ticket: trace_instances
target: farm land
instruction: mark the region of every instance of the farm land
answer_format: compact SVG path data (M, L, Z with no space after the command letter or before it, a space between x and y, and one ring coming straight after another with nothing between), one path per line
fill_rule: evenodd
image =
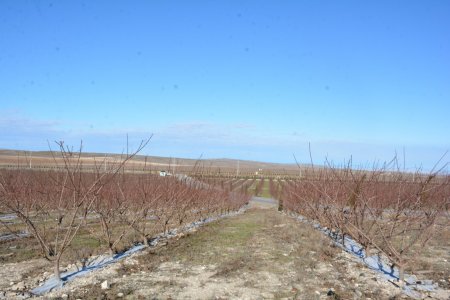
M357 171L351 167L287 165L227 160L194 160L138 156L144 142L135 152L123 155L71 152L62 146L56 153L1 151L0 156L0 278L0 299L36 297L81 299L150 298L210 299L215 297L236 299L240 298L295 299L383 299L424 298L447 299L450 295L450 177L438 171L406 173L395 165ZM129 255L120 256L131 249L140 249ZM43 289L52 279L56 284ZM109 263L101 266L98 258ZM87 270L83 276L73 276Z

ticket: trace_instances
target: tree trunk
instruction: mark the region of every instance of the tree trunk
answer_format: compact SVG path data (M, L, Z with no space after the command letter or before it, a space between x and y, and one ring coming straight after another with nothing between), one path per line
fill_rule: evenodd
M57 255L57 256L54 262L54 269L55 277L56 277L58 281L63 281L61 280L60 267L60 255Z
M278 211L283 211L283 202L280 198L279 202Z
M399 274L399 282L402 287L405 283L404 278L404 271L405 267L404 263L400 263L402 264L398 264Z
M148 240L148 239L144 233L142 236L142 239L145 247L149 247L150 246Z
M111 257L113 257L115 253L115 252L111 244L111 242L109 248L109 253Z

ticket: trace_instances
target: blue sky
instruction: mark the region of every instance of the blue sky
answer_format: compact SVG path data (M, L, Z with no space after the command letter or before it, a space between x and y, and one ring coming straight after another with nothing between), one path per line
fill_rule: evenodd
M223 157L293 163L292 153L301 161L309 161L308 142L311 142L314 158L319 163L327 156L338 163L352 155L356 163L388 160L405 148L408 167L431 167L450 146L450 1L130 1L3 1L0 5L0 148L47 150L47 141L62 140L75 146L83 139L86 151L122 152L127 132L133 142L155 134L144 154L187 157Z

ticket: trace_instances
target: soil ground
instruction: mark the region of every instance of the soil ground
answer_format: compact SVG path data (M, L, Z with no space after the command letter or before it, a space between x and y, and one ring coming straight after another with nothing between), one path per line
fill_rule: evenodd
M349 254L333 246L329 239L309 226L277 212L275 203L262 199L255 199L246 213L214 222L200 228L194 233L184 234L168 241L164 244L128 258L118 263L67 284L61 289L47 294L44 298L95 299L296 299L399 299L408 298L397 287L381 278L378 274L361 265ZM106 279L111 288L101 289L101 283ZM439 296L446 300L450 294ZM2 269L0 273L0 278L6 274Z

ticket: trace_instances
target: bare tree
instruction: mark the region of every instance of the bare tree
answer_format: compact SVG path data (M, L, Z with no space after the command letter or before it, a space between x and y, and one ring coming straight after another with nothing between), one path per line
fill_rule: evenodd
M36 173L20 171L15 171L9 174L1 174L0 178L1 204L16 215L27 228L31 235L37 240L44 258L53 262L56 279L61 279L60 268L61 258L71 245L81 228L85 223L86 217L92 209L99 194L104 186L122 170L127 162L146 146L149 140L141 142L136 151L127 155L112 168L104 172L87 173L83 171L82 154L82 144L76 153L64 145L64 142L58 142L59 154L62 160L62 171L48 173L48 177ZM55 165L58 164L56 156L52 151Z

